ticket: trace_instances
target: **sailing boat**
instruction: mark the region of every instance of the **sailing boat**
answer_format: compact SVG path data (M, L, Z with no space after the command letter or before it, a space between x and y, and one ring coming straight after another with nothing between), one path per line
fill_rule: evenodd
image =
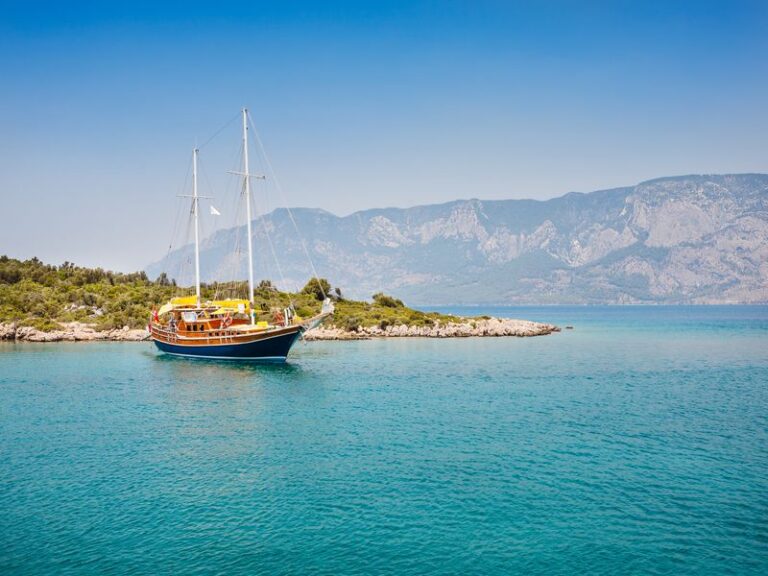
M243 123L243 171L237 174L243 177L244 200L246 204L248 247L248 299L201 301L199 239L199 200L197 180L198 148L193 150L192 199L192 211L194 218L195 296L173 298L155 313L149 324L150 337L160 351L171 355L200 358L273 362L284 362L291 348L304 332L318 325L333 314L334 306L330 298L325 298L320 314L305 320L299 318L291 307L284 309L273 317L273 322L261 321L257 322L254 307L254 285L250 178L248 152L248 115L245 107L242 111Z

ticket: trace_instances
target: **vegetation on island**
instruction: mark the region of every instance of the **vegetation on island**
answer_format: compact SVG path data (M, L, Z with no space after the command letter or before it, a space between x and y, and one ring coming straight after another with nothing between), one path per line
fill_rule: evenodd
M61 323L76 322L91 324L98 331L125 327L140 328L145 326L153 308L162 305L172 297L193 294L193 289L180 287L163 273L156 280L150 280L145 272L123 273L77 266L67 261L59 266L46 264L35 258L23 261L0 255L0 323L12 322L46 331L58 329ZM378 325L383 328L399 325L414 326L431 326L437 322L460 321L455 317L433 312L422 312L409 308L400 300L381 293L373 294L371 302L355 301L344 298L342 290L332 286L327 280L312 278L299 293L279 292L269 279L261 281L254 290L254 301L260 319L270 320L275 311L293 305L300 318L307 318L319 313L323 299L327 296L335 301L336 310L331 325L350 330ZM247 293L246 283L202 284L201 291L203 300L240 297Z

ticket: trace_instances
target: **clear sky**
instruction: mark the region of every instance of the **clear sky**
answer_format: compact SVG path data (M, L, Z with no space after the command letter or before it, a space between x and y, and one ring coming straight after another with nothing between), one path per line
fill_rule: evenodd
M433 203L462 198L550 198L573 190L584 191L631 184L654 177L691 173L768 172L768 1L612 2L565 1L301 2L33 2L0 2L0 253L128 270L138 269L165 254L194 144L204 142L244 105L249 106L290 205L320 207L341 215L363 208ZM237 145L237 125L233 124L200 152L210 193L221 196Z

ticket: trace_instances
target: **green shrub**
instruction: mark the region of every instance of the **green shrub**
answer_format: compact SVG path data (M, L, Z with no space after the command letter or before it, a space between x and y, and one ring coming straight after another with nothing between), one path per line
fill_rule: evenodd
M331 292L331 284L325 279L313 278L302 288L302 293L312 295L319 301L323 301Z
M390 296L388 296L380 292L373 295L372 297L375 303L381 306L392 308L400 308L404 307L404 303L400 300Z
M355 332L361 327L361 323L359 319L355 317L346 318L343 326L345 330Z
M45 264L35 258L23 261L0 256L0 321L25 323L55 330L58 322L74 320L93 323L99 329L145 326L151 310L162 305L172 297L192 293L191 289L176 289L174 280L162 274L153 282L142 272L127 274L79 267L67 262L58 267ZM354 331L361 327L407 325L432 325L436 321L444 322L457 321L455 317L432 312L427 314L409 309L399 299L379 293L373 296L373 302L352 301L341 297L341 291L337 289L334 325ZM279 292L270 281L262 281L254 292L254 307L262 312L260 319L271 319L271 311L292 305L302 318L306 319L320 313L322 294L331 294L331 287L326 279L313 279L298 293ZM245 281L200 285L203 300L243 297L247 292ZM94 307L101 311L101 315L94 314Z

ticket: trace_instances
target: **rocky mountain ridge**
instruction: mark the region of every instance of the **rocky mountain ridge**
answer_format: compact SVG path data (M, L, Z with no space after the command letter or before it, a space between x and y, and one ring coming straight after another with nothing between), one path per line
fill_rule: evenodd
M768 174L738 174L734 175L696 175L655 179L633 186L589 193L572 193L546 201L524 200L462 200L436 205L365 210L342 218L321 210L293 209L293 215L318 272L353 297L367 297L381 289L413 304L745 303L768 302ZM254 227L254 245L263 249L256 263L258 276L275 280L283 289L302 285L311 274L301 241L285 208L264 216ZM245 245L243 227L219 231L203 242L201 256L203 277L210 281L245 277L245 254L232 248ZM165 271L181 283L191 282L191 246L186 246L146 269L151 277ZM272 263L269 241L280 256L280 270Z

